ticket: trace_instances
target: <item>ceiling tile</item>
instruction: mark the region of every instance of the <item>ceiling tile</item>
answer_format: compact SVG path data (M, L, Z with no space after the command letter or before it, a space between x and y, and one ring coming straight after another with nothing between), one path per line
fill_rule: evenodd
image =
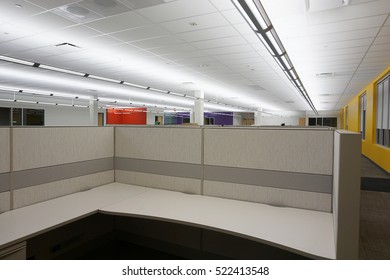
M85 24L88 26L101 32L106 33L117 32L123 30L149 25L152 23L135 12L126 13L98 20Z
M224 62L230 60L241 60L249 58L258 58L259 56L256 52L252 51L248 52L236 53L225 54L223 55L217 55L216 58L221 61Z
M235 24L234 27L241 35L254 34L254 32L246 22L245 23Z
M182 0L178 1L174 1L161 5L137 10L140 14L144 16L150 20L154 22L162 22L175 20L190 17L196 16L204 14L213 13L217 12L217 9L207 0L199 0L195 1L191 0Z
M214 39L219 38L235 36L239 35L239 33L231 26L225 26L221 27L213 28L201 30L189 32L178 34L179 37L186 41L191 42L206 40Z
M365 39L348 40L344 41L324 42L316 42L318 43L311 42L311 48L313 48L313 50L320 50L325 48L330 50L335 49L342 49L349 48L366 46L370 46L373 40L372 38L363 38Z
M192 43L194 46L200 49L206 49L223 47L228 46L241 45L246 43L244 39L240 36L233 36L235 37L222 38L211 40L196 42Z
M3 22L4 21L13 21L40 13L46 10L30 3L24 1L10 0L2 0L1 3L0 16ZM18 8L15 4L22 5L22 8Z
M34 34L34 35L20 39L14 41L12 42L26 47L26 49L30 49L47 46L53 45L57 43L56 39L52 37L42 34Z
M99 32L85 26L81 25L75 25L77 26L68 27L60 30L56 30L45 34L47 35L55 37L59 39L58 41L61 42L65 42L72 43L73 40L76 39L93 37L98 36L103 34Z
M372 45L370 48L370 52L382 51L386 51L390 50L390 44L382 44L378 45Z
M125 42L139 41L140 40L151 38L164 36L169 34L167 31L162 28L155 25L148 25L150 26L145 26L128 30L115 33L111 33L110 35L119 39Z
M178 20L162 23L161 22L161 26L173 33L187 32L216 27L229 25L229 22L219 13L214 13L210 14L202 15Z
M309 26L308 31L310 35L318 35L325 34L342 32L349 31L359 30L377 27L381 27L386 19L387 15L381 15L379 16L375 16L356 19L346 21L329 23L325 24Z
M4 25L0 25L0 42L4 42L22 38L30 35L31 33L31 31L27 30L27 29L10 24L2 24Z
M29 49L30 49L30 47L22 44L17 44L13 42L7 42L5 43L1 43L0 46L0 53L5 55L9 54L13 54L21 51L25 51Z
M354 19L386 14L385 13L390 10L390 1L384 0L380 0L358 5L352 5L345 8L335 9L330 10L322 12L317 12L307 13L307 20L310 25L323 24Z
M226 10L235 9L235 7L231 1L221 0L210 0L210 1L217 9L221 11Z
M165 36L161 37L155 38L134 42L131 43L131 44L144 49L148 49L155 48L172 45L185 43L182 40L174 36Z
M162 47L156 48L149 50L153 53L157 55L163 55L180 52L184 52L183 54L184 56L186 51L187 52L196 50L194 47L188 44L179 44L181 45L177 45Z
M356 30L345 32L338 32L330 34L319 35L313 36L310 37L310 41L314 44L327 44L331 42L348 41L352 40L361 39L374 38L380 29L378 27L376 28L372 28L360 30Z
M247 24L245 20L242 16L238 11L239 10L233 9L235 10L223 11L222 13L227 20L232 24L238 24L245 23Z
M224 47L209 49L203 51L209 55L218 55L234 53L239 53L244 52L253 51L253 49L251 46L244 44L240 45L227 47Z
M388 26L383 26L380 31L378 35L379 36L390 36L390 25Z
M204 57L208 55L205 52L198 50L194 51L193 51L182 53L181 52L164 55L167 59L174 60L180 59L191 58Z
M115 0L84 0L82 1L77 3L80 5L90 10L105 17L110 16L117 15L122 13L129 12L131 9L119 2Z
M382 37L377 37L374 42L374 45L386 44L390 44L390 36L380 36Z
M106 48L109 46L121 44L122 42L115 38L106 35L102 35L102 36L87 38L79 40L76 45L81 46L79 47L86 48L97 49Z
M59 29L70 26L75 25L75 23L62 17L50 12L46 12L41 14L40 14L20 20L14 22L15 25L23 27L35 32L47 32L53 30Z
M76 0L27 0L32 3L40 6L47 9L52 9L61 6L69 4L75 2L79 2Z

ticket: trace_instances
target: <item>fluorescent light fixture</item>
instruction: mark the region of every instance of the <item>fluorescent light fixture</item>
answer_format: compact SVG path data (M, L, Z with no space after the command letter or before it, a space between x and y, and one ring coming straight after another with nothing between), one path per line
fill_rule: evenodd
M286 75L292 84L297 87L301 95L306 101L317 116L318 112L315 107L305 89L296 71L293 71L294 67L288 56L282 43L271 23L269 18L260 1L261 0L231 0L248 23L252 28L268 51L272 55L279 66ZM253 28L254 25L257 28Z
M285 52L284 47L281 45L282 44L277 42L277 39L275 39L276 36L274 35L277 35L272 33L274 32L270 31L265 33L272 46L273 46L276 52L275 54L276 56L280 56L284 54Z
M142 89L147 89L147 87L139 85L126 82L122 83L125 85L134 87Z
M45 65L42 64L38 67L40 68L53 71L69 74L80 76L84 76L85 74L83 73L70 70L54 67L53 66Z
M240 12L251 26L253 30L258 30L256 31L264 30L268 29L271 26L270 21L263 8L260 4L259 6L256 0L256 4L254 0L232 0L233 4L238 8Z
M36 63L32 62L31 62L23 60L17 59L10 57L0 55L0 60L1 60L14 63L21 64L29 66L32 66Z
M116 83L120 83L122 81L112 79L99 76L91 75L87 76L90 78L91 78L104 81Z

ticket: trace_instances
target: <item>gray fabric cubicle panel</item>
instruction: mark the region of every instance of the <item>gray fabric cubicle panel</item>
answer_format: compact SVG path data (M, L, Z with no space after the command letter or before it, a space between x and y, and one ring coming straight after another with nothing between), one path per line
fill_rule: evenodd
M148 187L168 190L181 192L191 194L201 194L201 180L197 179L179 177L163 175L148 173L135 172L131 171L119 170L115 170L115 181L121 183L143 186Z
M29 205L52 199L58 197L74 193L91 189L98 186L108 184L114 182L114 170L109 170L111 171L106 171L67 179L33 186L28 187L14 190L13 197L13 204L14 208L18 208Z
M10 209L10 192L8 191L6 192L4 192L0 193L0 213L11 210Z
M113 127L44 127L42 128L13 128L13 171L37 168L43 167L84 161L105 158L113 157L114 151L114 142Z
M206 180L241 184L252 185L276 188L323 193L332 193L332 176L328 175L299 173L295 172L289 172L265 170L216 166L210 166L206 165L204 168L204 179Z
M279 207L288 207L327 212L332 212L332 194L311 192L305 191L267 187L255 185L251 185L212 181L204 180L204 195L239 200L267 204Z
M333 161L333 130L287 129L257 129L253 128L245 129L223 128L216 128L214 129L205 129L204 134L204 164L209 165L247 168L315 174L332 175Z
M115 157L139 159L163 161L178 162L197 164L201 164L201 129L190 127L177 127L179 128L169 127L160 128L154 127L115 127Z
M99 159L73 163L52 166L33 169L19 171L13 172L13 188L14 190L32 186L44 184L52 182L64 180L69 179L74 177L78 177L102 172L106 171L113 170L113 158L111 157L109 158Z
M1 173L0 176L0 193L5 192L10 190L9 182L10 178L10 173Z
M0 174L2 173L6 173L10 171L10 129L8 128L0 128Z
M201 179L201 166L198 164L183 163L162 161L150 160L135 159L125 158L121 158L115 157L115 169L120 170L154 174L186 178Z

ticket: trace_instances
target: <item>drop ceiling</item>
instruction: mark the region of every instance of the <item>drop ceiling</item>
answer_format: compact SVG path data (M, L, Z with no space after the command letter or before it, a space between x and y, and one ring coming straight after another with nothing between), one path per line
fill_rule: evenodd
M31 0L27 1L1 0L0 5L0 55L71 70L153 88L193 96L194 90L204 90L206 100L237 106L209 105L209 110L259 110L287 112L311 110L289 81L230 0ZM337 110L343 106L366 85L390 65L390 0L350 0L348 6L321 11L308 9L309 0L261 0L317 110ZM112 83L0 61L0 88L3 96L8 88L36 91L65 93L92 98L115 100L141 105L183 109L191 109L193 101L189 99ZM37 97L31 94L23 97L32 100ZM64 43L75 45L62 47L55 46ZM320 73L333 73L327 76Z

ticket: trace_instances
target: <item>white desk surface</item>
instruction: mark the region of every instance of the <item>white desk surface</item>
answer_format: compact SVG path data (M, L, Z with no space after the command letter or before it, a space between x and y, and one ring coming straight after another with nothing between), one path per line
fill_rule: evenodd
M129 189L128 185L117 183L113 183L99 187L88 191L80 192L42 202L10 211L0 214L0 248L7 246L37 235L73 221L98 212L99 208L103 207L127 198L148 190L142 187L133 186Z
M149 218L170 221L212 229L251 239L286 249L290 251L297 251L311 257L335 259L335 249L333 221L332 213L328 213L290 208L275 207L263 204L205 196L193 195L170 191L154 189L149 190L106 207L101 208L99 212L109 214Z
M73 221L98 212L108 214L141 217L187 224L224 232L269 244L292 251L296 251L312 257L335 259L335 246L332 214L328 213L290 208L275 207L263 204L196 195L191 195L178 192L155 189L117 183L113 183L82 192L76 193L0 214L0 248L8 246Z

